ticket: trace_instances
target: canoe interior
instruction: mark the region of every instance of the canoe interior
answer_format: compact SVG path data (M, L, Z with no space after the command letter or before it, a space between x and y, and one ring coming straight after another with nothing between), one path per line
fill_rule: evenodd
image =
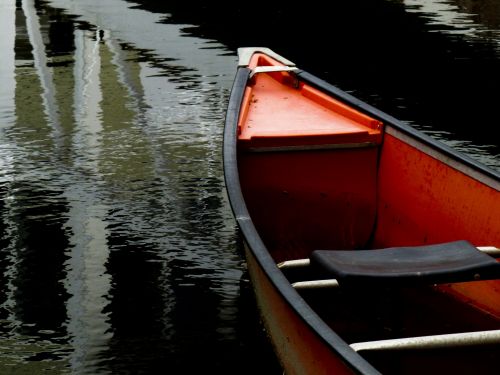
M364 148L357 150L290 152L276 152L271 154L262 152L244 153L239 158L239 169L245 171L240 177L244 191L244 195L253 220L258 225L258 231L277 262L290 259L307 257L313 249L342 249L361 248L369 242L375 225L376 203L376 170L377 150L373 148Z
M243 195L254 225L276 263L291 259L307 258L314 249L334 249L349 250L422 245L466 239L476 246L500 246L500 203L497 181L489 182L476 178L473 171L455 166L453 161L421 140L408 136L396 128L350 109L301 82L287 71L255 75L245 92L238 130L238 167ZM412 288L346 290L304 292L303 297L347 343L395 338L494 329L500 329L500 284L497 280ZM479 351L463 350L463 356L455 349L449 350L390 353L373 352L363 355L383 373L416 373L424 367L440 369L457 373L495 373L491 366L500 353L498 345ZM315 279L307 270L286 272L290 281ZM250 66L273 64L272 58L257 54Z

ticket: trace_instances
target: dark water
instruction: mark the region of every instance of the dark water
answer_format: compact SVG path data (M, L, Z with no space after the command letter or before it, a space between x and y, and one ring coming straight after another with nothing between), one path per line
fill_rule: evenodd
M404 1L360 0L336 2L327 11L319 0L293 7L285 3L235 4L201 1L52 0L0 1L0 285L0 374L197 374L202 373L281 374L258 323L246 279L240 239L225 195L221 149L225 110L236 67L236 48L243 46L267 46L314 73L492 167L500 171L499 115L500 91L500 1Z

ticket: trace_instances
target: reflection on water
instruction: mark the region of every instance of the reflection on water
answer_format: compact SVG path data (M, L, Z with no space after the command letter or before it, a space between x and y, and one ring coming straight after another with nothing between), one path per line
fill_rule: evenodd
M426 0L405 0L403 1L408 12L416 13L426 18L428 26L435 27L435 32L445 32L451 34L456 34L473 38L483 38L496 40L500 49L500 3L496 0L484 0L480 1L462 0L450 0L446 1Z
M236 64L235 48L244 45L266 45L307 66L374 103L399 111L409 123L500 170L499 145L489 137L464 140L460 115L430 121L437 93L418 92L418 79L435 80L450 65L455 73L445 77L442 87L447 96L454 94L446 85L458 76L468 90L475 89L474 81L458 70L470 64L477 45L488 64L473 65L483 82L498 66L498 9L493 1L478 2L372 1L373 8L359 13L361 0L337 5L336 22L329 22L329 31L347 28L344 14L356 14L363 21L349 42L338 42L337 58L324 61L318 53L303 61L301 52L314 50L316 43L296 44L290 9L270 6L267 27L249 32L244 26L255 20L237 7L227 11L239 13L238 22L231 21L218 5L193 13L193 3L108 0L22 0L0 3L0 205L0 373L90 373L151 373L159 367L174 373L280 373L258 324L246 286L238 234L225 195L221 158L222 126ZM412 46L395 55L391 39L378 46L383 52L371 67L380 74L368 77L360 69L359 57L367 52L352 46L365 37L370 50L374 39L391 36L389 17L403 24L410 19L415 27L402 32ZM417 31L422 38L435 38L429 56L448 48L453 52L433 65L435 71L419 72L415 65L408 65L405 79L391 78L395 64L412 61ZM373 28L373 10L385 18L381 28ZM337 74L349 66L358 74ZM498 72L483 87L499 82ZM445 110L450 108L452 99L442 101ZM418 93L404 90L410 82ZM492 121L491 111L480 117ZM432 126L441 119L443 128ZM287 30L288 39L278 31Z
M2 66L0 207L1 211L0 284L0 373L84 373L151 372L157 367L190 373L206 368L216 372L238 372L247 354L238 326L241 277L244 271L231 212L226 202L220 163L221 136L225 105L233 72L227 76L195 59L205 59L234 66L235 56L218 58L217 53L205 54L191 43L187 49L197 50L191 65L181 63L190 51L179 52L160 37L170 54L160 51L151 52L146 41L139 50L133 41L117 38L120 29L111 30L101 23L107 11L87 14L97 18L95 23L77 19L70 13L42 1L22 0L16 6L1 3L2 51L6 60ZM123 7L123 16L135 17L120 1L106 2L110 16ZM155 20L140 11L136 26L153 28ZM213 361L214 353L227 353L223 361ZM173 42L180 44L178 29ZM148 32L139 37L148 40Z
M451 101L450 109L457 111L457 116L444 111L451 124L448 129L440 130L428 125L409 120L411 124L435 138L495 169L500 170L500 143L496 137L491 138L490 134L496 126L496 103L500 98L498 91L500 80L500 0L469 1L465 0L404 0L405 11L411 14L416 14L421 19L425 20L425 26L428 32L447 36L451 43L448 52L447 65L442 73L443 77L451 70L453 83L448 83L454 92L439 103ZM462 132L471 134L475 132L483 135L474 135L483 141L476 144L469 139L462 139L454 134L455 127L466 128ZM464 113L464 108L468 108L469 114Z

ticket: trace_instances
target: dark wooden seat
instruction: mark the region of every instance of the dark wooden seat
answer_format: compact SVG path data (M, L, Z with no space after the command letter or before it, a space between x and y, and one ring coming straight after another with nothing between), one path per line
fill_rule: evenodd
M369 250L314 250L310 258L310 265L319 273L320 277L336 279L340 286L397 285L396 286L420 283L434 284L460 282L500 278L500 263L494 258L480 251L467 241L456 241L446 243L423 246L407 247L397 247Z

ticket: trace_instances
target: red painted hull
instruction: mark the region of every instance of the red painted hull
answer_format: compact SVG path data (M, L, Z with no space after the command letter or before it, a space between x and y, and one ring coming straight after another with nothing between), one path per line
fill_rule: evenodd
M256 293L256 297L262 319L273 344L275 352L280 360L285 374L309 374L313 375L332 374L355 374L344 362L341 355L333 355L324 343L323 339L307 326L300 315L289 306L280 293L272 284L263 270L256 261L251 251L247 247L246 256L249 273Z
M500 344L488 344L477 348L356 353L350 343L392 338L437 335L465 331L500 330L500 281L494 280L394 289L383 293L368 287L356 294L330 291L298 293L291 285L298 274L283 272L276 266L278 262L308 257L314 249L348 250L427 245L466 239L475 246L500 246L500 178L498 173L462 156L381 112L302 71L298 71L272 54L255 53L238 71L228 109L224 142L224 155L226 183L234 213L245 239L248 268L264 324L286 374L387 374L439 373L444 371L494 373L495 358L500 354Z

